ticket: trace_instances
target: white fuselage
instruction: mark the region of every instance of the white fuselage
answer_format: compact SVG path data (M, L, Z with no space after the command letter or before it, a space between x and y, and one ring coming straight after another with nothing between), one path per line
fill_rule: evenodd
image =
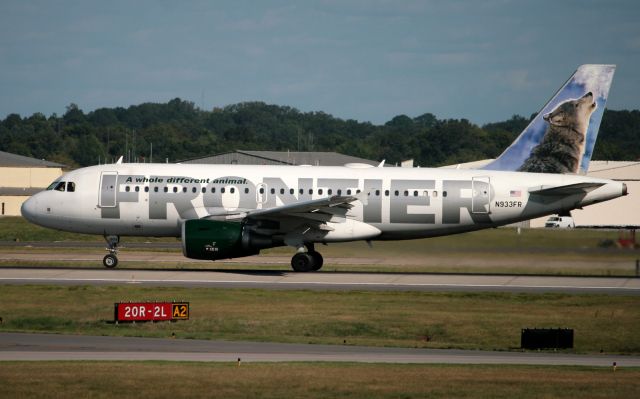
M350 219L349 235L344 230L323 236L318 242L343 241L354 239L404 239L444 235L498 226L573 209L618 197L627 193L623 183L583 176L494 171L421 168L347 167L217 165L176 164L112 164L83 168L66 174L57 181L74 184L73 192L50 189L36 194L23 205L23 216L36 224L57 229L81 233L124 236L180 236L184 220L205 218L220 220L238 219L255 209L265 209L331 196L362 196L336 225L348 227L343 222ZM561 195L538 197L529 193L535 188L565 186L580 183L602 184L591 191ZM370 230L360 237L357 230L365 225L375 227L375 235Z

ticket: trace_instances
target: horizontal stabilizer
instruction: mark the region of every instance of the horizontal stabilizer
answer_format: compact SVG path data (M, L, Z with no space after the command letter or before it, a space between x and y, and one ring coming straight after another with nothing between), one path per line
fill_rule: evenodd
M578 183L560 186L538 186L529 188L528 192L532 194L544 196L565 196L575 194L581 194L589 192L594 190L604 185L606 183L595 182L591 183L587 182L585 183Z

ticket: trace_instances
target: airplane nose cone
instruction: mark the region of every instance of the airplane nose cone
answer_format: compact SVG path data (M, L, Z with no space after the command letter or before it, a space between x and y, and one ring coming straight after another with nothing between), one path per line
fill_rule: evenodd
M24 218L31 222L34 222L34 220L37 215L37 204L38 200L34 197L31 197L22 204L21 209L21 213Z

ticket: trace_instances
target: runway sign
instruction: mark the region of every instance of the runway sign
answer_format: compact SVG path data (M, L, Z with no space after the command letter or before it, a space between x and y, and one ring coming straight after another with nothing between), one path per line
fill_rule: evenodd
M189 320L189 302L129 302L125 303L114 303L114 314L115 322L161 321Z

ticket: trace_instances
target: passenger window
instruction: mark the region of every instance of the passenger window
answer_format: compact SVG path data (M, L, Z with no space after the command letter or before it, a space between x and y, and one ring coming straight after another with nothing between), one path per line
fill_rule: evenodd
M299 194L303 194L304 192L305 191L301 188L300 190L299 188Z
M138 186L135 187L135 192L139 192L140 191L140 187Z
M351 189L348 189L347 191L347 195L351 195Z
M295 191L292 187L290 190L289 189L291 195L293 195Z
M186 193L187 191L187 187L183 187L182 191L184 192L182 193Z
M271 188L270 192L272 193L270 194L275 194L275 189L273 188Z
M220 190L220 193L225 193L225 189L223 186Z
M313 189L309 189L309 194L312 195L313 193Z
M399 191L397 189L395 192L394 190L394 195L397 196L399 195Z
M323 190L321 189L319 189L318 192L319 195L322 195L323 194Z
M160 189L156 186L155 188L154 186L154 192L158 192L159 190Z
M68 182L67 184L66 191L69 192L74 192L75 190L75 183L73 182Z
M147 186L145 186L144 190L145 192L149 192L149 187Z
M385 190L385 196L387 196L388 197L390 193L390 191L389 190Z
M64 192L65 190L65 182L60 182L56 185L55 190Z
M338 196L342 195L342 190L340 189L337 190L337 195L340 195Z
M177 193L178 189L177 187L174 187L173 190L174 193Z
M203 194L206 193L206 188L204 187L202 187L201 191Z
M416 197L418 196L418 191L417 190L413 192L415 193L413 194L415 198Z
M125 189L126 192L129 192L130 191L130 187L128 186L126 186Z
M406 189L404 192L404 196L408 196L408 192Z
M264 189L262 186L259 190L260 195L261 194L264 194Z
M168 191L168 187L164 187L164 192L167 193Z
M380 196L380 190L376 190L375 193L376 196Z
M212 187L211 189L211 193L215 193L216 191L215 187Z
M230 193L233 193L231 194L235 193L235 188L233 187L231 188L230 189Z
M328 189L328 195L332 195L332 189Z
M285 192L284 188L281 188L280 190L280 194L284 194Z
M443 197L447 197L447 192L445 191L443 191L442 194Z
M245 194L248 194L249 192L249 188L245 188L244 190Z

